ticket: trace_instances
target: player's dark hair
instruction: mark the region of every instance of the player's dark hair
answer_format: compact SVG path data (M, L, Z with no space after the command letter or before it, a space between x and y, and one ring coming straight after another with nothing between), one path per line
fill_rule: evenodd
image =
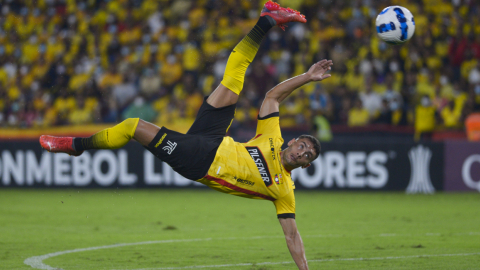
M313 136L304 134L304 135L299 136L298 139L308 139L312 144L316 154L315 158L312 161L316 159L319 155L321 150L321 146L319 140Z

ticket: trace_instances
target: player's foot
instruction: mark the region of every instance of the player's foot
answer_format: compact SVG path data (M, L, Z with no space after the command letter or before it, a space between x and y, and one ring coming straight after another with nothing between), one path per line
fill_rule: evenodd
M73 156L77 156L82 155L83 151L78 152L73 149L73 137L56 137L47 135L44 135L40 136L39 141L42 147L46 150L50 152L57 153L66 153Z
M300 14L300 12L289 8L285 8L281 7L278 3L273 2L270 0L264 5L260 16L264 16L268 15L275 20L278 26L284 30L286 26L285 23L292 22L296 22L307 23L304 15Z

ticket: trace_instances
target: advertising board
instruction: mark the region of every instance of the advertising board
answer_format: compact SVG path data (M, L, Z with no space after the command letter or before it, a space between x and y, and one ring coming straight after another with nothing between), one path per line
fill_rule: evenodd
M444 186L446 191L480 191L480 143L470 142L463 142L451 141L445 143L445 181Z
M156 158L148 151L137 144L129 143L124 148L116 150L96 150L85 152L80 157L74 157L64 154L53 154L42 150L37 142L20 142L16 143L0 143L0 185L4 187L120 187L203 187L203 185L186 179L175 172L165 163ZM307 169L297 169L292 172L297 189L344 190L403 190L414 193L429 193L443 189L443 171L438 169L443 167L443 145L439 143L432 143L420 145L409 143L323 143L321 156Z

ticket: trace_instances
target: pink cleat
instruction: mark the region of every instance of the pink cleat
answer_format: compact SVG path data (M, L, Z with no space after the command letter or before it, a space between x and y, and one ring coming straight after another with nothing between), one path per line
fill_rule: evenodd
M84 151L78 152L73 149L73 137L58 137L46 135L42 135L39 139L40 145L46 150L50 152L57 153L66 153L73 156L77 156L81 155Z
M307 23L304 15L300 14L300 12L289 8L285 8L281 7L278 3L273 2L270 0L264 5L260 16L264 16L267 15L273 18L276 22L278 26L284 30L286 26L285 23L292 22L296 22Z

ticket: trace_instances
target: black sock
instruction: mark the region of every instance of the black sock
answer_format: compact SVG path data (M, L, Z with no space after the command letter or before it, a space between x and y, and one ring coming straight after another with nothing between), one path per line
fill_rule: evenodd
M267 15L264 16L259 18L256 25L258 25L265 33L269 30L276 25L276 21L271 17Z
M276 25L276 23L274 19L267 15L266 16L260 17L253 29L247 34L247 38L248 37L259 46L262 40L266 34L272 27Z
M75 151L80 152L86 150L87 150L85 146L89 145L88 144L87 142L89 138L84 138L78 137L73 139L73 144L72 146Z

